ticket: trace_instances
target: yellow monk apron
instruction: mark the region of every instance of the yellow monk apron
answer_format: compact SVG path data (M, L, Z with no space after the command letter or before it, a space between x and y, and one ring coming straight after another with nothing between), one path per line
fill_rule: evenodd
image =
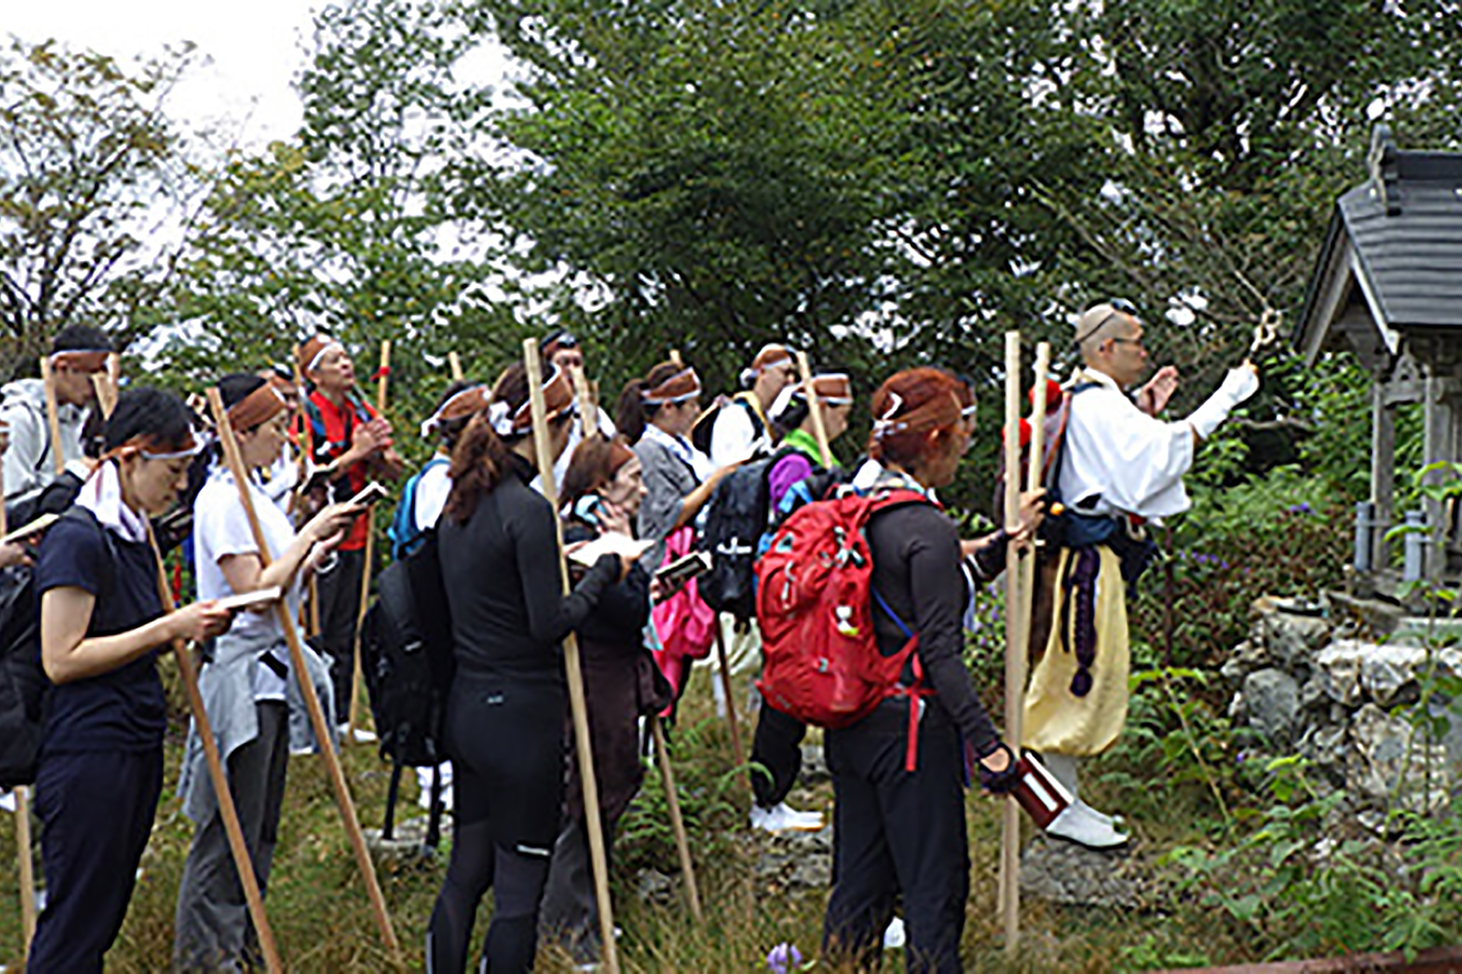
M1023 747L1075 756L1096 755L1109 747L1123 730L1128 709L1130 660L1124 584L1119 557L1108 547L1101 545L1085 549L1064 549L1060 553L1056 577L1058 585L1050 604L1053 617L1045 650L1034 669L1024 698ZM1082 551L1097 554L1094 592L1074 584L1068 598L1065 584L1078 579ZM1083 663L1083 638L1088 646L1094 637L1095 654Z

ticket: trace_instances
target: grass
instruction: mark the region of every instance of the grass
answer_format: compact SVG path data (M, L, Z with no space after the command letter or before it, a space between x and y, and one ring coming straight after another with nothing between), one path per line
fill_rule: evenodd
M642 903L634 895L633 867L650 862L672 874L677 864L663 821L658 773L648 773L639 809L625 824L614 888L623 969L630 972L706 972L765 970L765 953L778 942L793 942L808 958L815 958L827 891L796 895L760 887L752 870L761 847L745 826L747 792L732 769L725 725L711 716L704 680L691 685L684 720L673 745L707 919L704 928L695 924L679 900L667 906ZM282 830L268 897L269 916L288 970L303 972L421 971L423 936L446 862L446 848L433 860L406 862L378 858L376 866L405 959L399 968L384 951L319 758L292 759ZM1101 910L1067 911L1026 898L1021 953L1013 964L1006 962L996 905L1000 820L998 803L976 791L968 797L972 881L963 951L972 971L1118 971L1200 959L1213 963L1244 959L1241 943L1184 914L1180 902L1171 914L1131 915ZM192 830L172 790L182 749L182 721L177 719L167 750L167 784L126 923L108 959L108 970L117 974L153 972L169 968L176 889ZM389 774L369 746L347 748L343 764L364 826L380 826ZM20 928L13 827L7 821L0 834L0 964L17 962ZM1178 816L1134 823L1148 849L1195 840L1195 827ZM826 784L793 796L800 807L831 806L831 789ZM550 972L573 970L565 954L545 947L537 969ZM403 788L402 817L416 814L413 785ZM1122 793L1103 793L1099 783L1093 791L1113 807L1121 806ZM484 906L474 943L480 945L489 910ZM890 953L884 970L902 971L902 961Z

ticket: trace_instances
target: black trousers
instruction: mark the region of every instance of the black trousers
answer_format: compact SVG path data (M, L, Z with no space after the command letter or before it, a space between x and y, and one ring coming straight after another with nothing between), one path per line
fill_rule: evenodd
M751 774L755 804L770 809L783 802L794 786L801 766L801 743L806 734L806 725L776 709L763 698L755 731L751 761L766 768L766 773L754 768Z
M36 808L42 824L41 848L48 900L39 918L26 970L32 974L100 974L104 956L120 931L132 893L137 869L151 831L162 784L163 757L161 748L133 752L104 751L45 755L39 768L36 785Z
M835 958L852 958L865 967L878 961L882 933L892 916L896 900L902 900L906 931L906 971L924 974L958 974L961 970L959 951L969 887L969 862L964 811L963 752L960 735L936 704L930 704L920 724L916 771L905 771L908 711L905 701L887 701L869 717L849 728L826 732L826 751L835 791L834 884L824 923L824 951Z
M331 570L318 576L317 591L320 604L317 648L330 662L337 720L343 723L349 716L351 686L353 677L356 628L360 610L360 593L365 554L362 550L336 551L337 559Z
M427 974L460 974L466 970L469 942L479 902L490 887L494 892L494 911L483 948L482 970L496 974L516 974L531 970L537 946L539 908L562 818L565 692L561 686L470 675L459 672L449 697L446 718L447 736L453 758L454 820L453 845L445 879L434 908L427 933L426 962Z

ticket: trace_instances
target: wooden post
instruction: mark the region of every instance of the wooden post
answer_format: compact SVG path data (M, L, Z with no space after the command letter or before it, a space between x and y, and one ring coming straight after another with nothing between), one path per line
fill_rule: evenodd
M1027 648L1021 611L1022 602L1020 560L1016 544L1007 543L1006 579L1005 736L1014 752L1020 748L1024 665ZM1021 375L1020 368L1020 336L1018 332L1006 332L1006 402L1004 512L1005 529L1013 535L1018 526L1021 481L1019 432ZM1013 957L1019 945L1019 865L1020 809L1014 797L1007 795L1003 816L1001 871L1002 907L1006 954Z
M54 470L57 478L65 472L65 464L64 449L61 441L58 405L54 376L48 356L43 356L40 361Z
M302 644L285 602L281 600L275 607L290 653L291 661L347 833L365 883L376 921L386 946L397 962L401 962L400 949L355 810L323 710L306 667ZM271 563L268 546L247 483L245 466L218 390L210 387L207 392L210 407L214 415L217 433L229 468L236 482L262 564L266 567Z
M807 356L804 351L797 351L796 358L813 424L814 433L819 449L823 468L831 470L833 463L833 457L822 411L822 405L816 394Z
M19 785L12 789L15 797L16 842L22 928L21 957L27 956L33 938L36 922L34 867L32 853L32 836L30 818L29 786ZM3 470L0 470L0 537L9 532L3 499Z
M576 635L570 631L563 640L565 666L575 738L600 924L604 968L607 974L619 974L612 908L608 884L607 859L592 751L581 662ZM536 457L544 495L553 509L558 545L550 555L558 559L564 595L570 592L568 567L562 553L562 521L557 515L557 493L542 384L543 374L537 342L527 338L523 344L532 413Z
M264 907L255 867L246 844L210 719L203 702L193 659L182 640L174 640L173 648L199 738L236 870L245 895L247 910L255 928L266 968L272 974L278 974L284 970ZM157 562L157 583L159 595L165 614L176 610L163 567L163 558L149 522L147 528L148 539Z
M451 379L455 382L460 381L464 378L464 374L460 358L456 351L450 351L448 357Z
M675 780L662 723L657 713L649 718L651 725L678 854L685 880L685 891L692 915L698 923L705 923L686 831L681 812Z
M355 743L356 730L360 723L360 701L363 678L361 658L361 639L364 616L367 612L375 543L374 504L367 511L366 541L352 654L353 661L351 687L345 743ZM382 341L380 356L380 368L377 379L376 413L378 417L384 417L387 398L391 348L391 340Z

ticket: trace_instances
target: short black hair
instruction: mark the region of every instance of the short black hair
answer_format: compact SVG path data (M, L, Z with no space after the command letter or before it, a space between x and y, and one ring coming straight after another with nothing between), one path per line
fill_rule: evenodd
M83 351L114 350L113 343L104 331L93 326L78 324L65 326L55 337L52 346L52 353L75 351Z
M106 425L104 436L104 448L110 451L139 436L150 436L171 447L184 448L192 438L192 423L190 411L176 395L153 387L141 387L127 390L120 395L115 408Z
M260 376L252 373L233 373L222 378L218 383L218 388L225 408L231 408L265 384L267 380Z

